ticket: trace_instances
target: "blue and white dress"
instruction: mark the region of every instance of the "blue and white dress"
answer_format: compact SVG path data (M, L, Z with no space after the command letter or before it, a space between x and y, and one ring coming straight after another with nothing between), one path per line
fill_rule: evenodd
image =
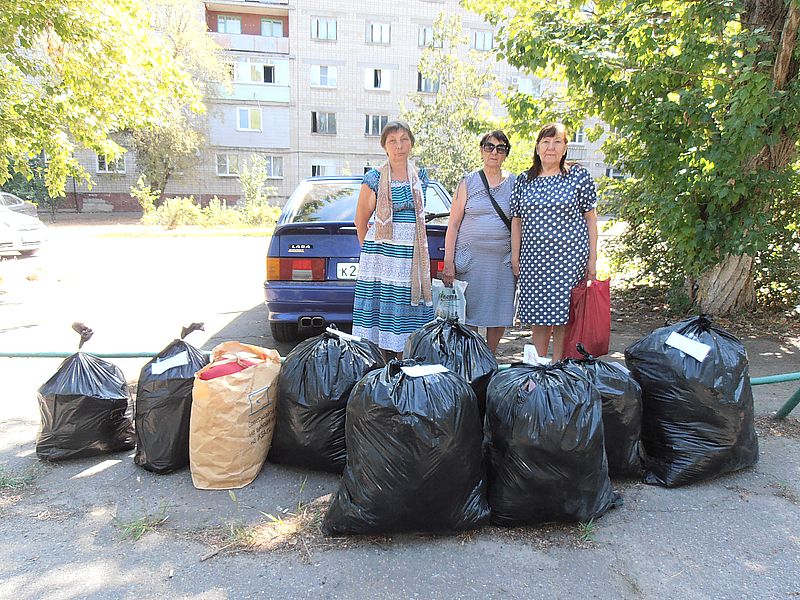
M580 165L573 165L567 175L538 176L529 182L525 171L517 177L511 197L511 213L522 220L522 230L518 287L518 317L522 323L538 325L563 325L568 322L571 290L584 278L589 255L589 239L587 223L583 215L596 207L597 198L595 185L588 171Z
M378 243L374 242L375 226L369 228L361 250L359 270L356 283L353 313L353 334L372 341L385 350L401 352L409 335L434 318L433 308L422 301L416 306L411 306L411 269L415 235L416 219L411 188L409 181L391 181L392 210L392 239ZM380 174L378 170L372 169L365 174L363 181L377 196ZM420 168L419 176L424 194L427 189L428 179L426 171Z

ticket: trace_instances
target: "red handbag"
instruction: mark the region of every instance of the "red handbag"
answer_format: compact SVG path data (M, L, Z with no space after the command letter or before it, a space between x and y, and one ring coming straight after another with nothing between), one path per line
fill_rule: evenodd
M571 290L569 321L566 327L564 346L564 358L575 358L580 359L585 357L576 350L577 343L581 343L587 352L596 357L608 354L610 339L610 280L584 280Z

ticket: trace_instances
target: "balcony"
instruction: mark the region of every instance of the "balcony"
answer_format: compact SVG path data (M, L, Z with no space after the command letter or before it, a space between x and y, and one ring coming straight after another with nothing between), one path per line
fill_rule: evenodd
M237 13L266 14L285 14L288 9L289 0L206 0L205 4L207 9L212 11L227 12L235 11Z
M567 154L567 160L574 161L585 160L587 156L587 150L585 146L579 143L572 142L568 145Z
M228 34L213 32L208 32L212 39L221 47L226 50L244 51L255 52L268 53L289 54L289 37L271 37L254 35L234 34Z
M222 85L215 86L215 90L211 92L212 96L222 99L246 101L253 101L279 103L286 103L290 102L290 89L288 85L261 84L253 83L233 83L229 89Z

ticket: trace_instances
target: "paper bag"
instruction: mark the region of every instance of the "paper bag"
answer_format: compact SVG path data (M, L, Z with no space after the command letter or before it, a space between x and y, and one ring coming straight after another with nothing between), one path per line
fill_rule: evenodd
M197 489L227 489L244 487L255 479L266 459L273 435L277 392L277 378L280 368L280 356L277 351L235 342L223 342L213 349L211 363L199 371L195 376L189 438L190 466L193 483ZM261 362L237 372L207 380L199 378L203 372L214 367L214 363L233 359L242 359Z

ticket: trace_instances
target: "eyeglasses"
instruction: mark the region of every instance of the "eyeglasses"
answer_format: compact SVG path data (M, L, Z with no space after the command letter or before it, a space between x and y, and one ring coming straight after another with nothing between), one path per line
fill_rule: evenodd
M509 146L504 144L496 145L492 143L487 142L482 145L482 149L488 153L492 154L491 153L496 150L498 154L507 155L509 151Z

